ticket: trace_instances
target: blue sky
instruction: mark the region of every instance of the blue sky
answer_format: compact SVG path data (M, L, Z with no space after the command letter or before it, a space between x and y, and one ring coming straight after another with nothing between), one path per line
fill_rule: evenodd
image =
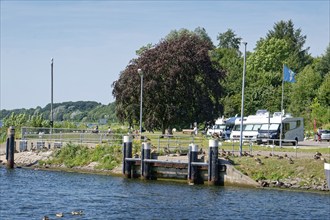
M114 101L111 84L118 79L120 73L127 65L131 59L136 57L135 51L149 43L157 43L172 30L184 28L193 30L197 27L203 27L217 46L216 36L230 28L240 37L248 43L247 50L252 52L255 47L256 41L265 36L275 23L281 20L292 20L296 28L302 28L302 34L307 35L306 47L310 47L309 51L313 57L323 55L329 43L329 14L330 8L329 1L5 1L1 0L1 68L1 96L0 105L1 109L28 108L43 107L50 102L50 59L54 57L54 103L69 101L95 101L107 104Z

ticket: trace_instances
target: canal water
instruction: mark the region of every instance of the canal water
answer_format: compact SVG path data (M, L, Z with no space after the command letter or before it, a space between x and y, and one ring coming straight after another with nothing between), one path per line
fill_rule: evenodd
M27 219L42 219L45 215L52 219L189 219L324 219L330 219L330 193L322 193L298 192L293 191L232 187L225 187L201 185L190 186L184 183L176 183L165 181L153 181L131 180L120 177L86 174L23 169L8 170L0 166L0 189L1 193L0 202L0 219L4 220ZM71 212L83 210L84 216L72 215ZM56 217L56 213L62 212L64 217L60 218Z

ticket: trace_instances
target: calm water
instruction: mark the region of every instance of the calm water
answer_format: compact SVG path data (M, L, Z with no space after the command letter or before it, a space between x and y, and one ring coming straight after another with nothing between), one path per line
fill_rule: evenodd
M41 219L46 215L53 219L242 219L330 219L330 194L320 193L311 193L231 187L191 186L186 184L155 181L128 180L120 177L47 171L23 169L8 170L1 166L0 171L1 202L0 211L0 219L4 220L21 219ZM73 216L69 213L83 209L85 214L81 216ZM54 215L59 212L64 212L64 218L58 218Z

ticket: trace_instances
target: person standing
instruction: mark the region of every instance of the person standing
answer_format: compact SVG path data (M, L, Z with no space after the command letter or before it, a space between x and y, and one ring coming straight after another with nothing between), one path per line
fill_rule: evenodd
M193 130L193 133L196 137L198 133L198 129L196 125Z

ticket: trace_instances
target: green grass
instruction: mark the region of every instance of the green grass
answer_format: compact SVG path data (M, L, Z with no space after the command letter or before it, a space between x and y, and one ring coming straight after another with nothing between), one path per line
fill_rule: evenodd
M323 148L295 149L291 146L287 146L280 148L277 146L273 148L262 146L252 145L254 146L244 145L242 150L249 152L252 148L255 157L246 157L230 156L229 158L234 162L234 166L244 174L255 180L266 180L277 181L287 179L301 179L300 184L309 184L313 183L322 184L325 178L323 165L325 161L319 160L314 160L312 155L317 151L323 154L329 154L330 148ZM80 166L85 166L93 162L98 162L97 169L103 169L110 170L121 164L122 160L122 145L119 143L114 145L102 144L96 145L95 149L83 145L69 144L55 152L52 159L45 161L40 161L40 164L60 165L63 164L69 168ZM258 156L261 160L263 164L258 164L255 160L258 151L266 151L273 152L277 154L283 155L287 152L297 152L297 158L293 157L293 164L290 164L287 158L280 159L273 157ZM167 140L164 139L159 150L157 147L160 140L158 134L154 135L147 135L152 146L152 150L156 150L159 155L165 154ZM235 155L238 155L239 148L238 143L233 143L224 142L219 149L219 153L223 149L226 151L235 151ZM141 148L141 140L137 138L133 140L133 154L140 154ZM198 137L199 148L208 151L208 138ZM170 139L173 153L181 152L186 153L188 148L188 144L184 149L175 146L175 139ZM189 135L182 135L180 140L189 142L192 137ZM311 153L311 158L299 157L301 153ZM326 155L325 159L329 159Z
M319 152L323 154L330 154L330 148L320 148L316 147L310 148L300 148L299 145L297 149L294 148L294 146L290 146L286 145L281 148L278 145L273 148L265 146L256 145L252 145L251 147L248 145L243 145L241 150L249 152L251 150L254 152L262 151L273 152L279 153L279 152L283 153L290 152L297 152L298 157L299 157L299 153L314 153ZM223 142L221 147L218 148L222 148L227 151L232 151L234 148L234 151L238 152L239 150L239 144L238 142L234 142L234 146L231 142Z
M38 162L42 165L59 165L63 164L67 167L70 168L78 166L84 166L89 164L92 162L98 162L98 166L95 168L101 169L105 169L110 170L118 166L121 162L122 154L121 145L110 146L103 144L98 145L94 148L90 148L86 146L82 145L71 144L67 144L67 145L60 149L56 150L54 154L52 159L45 161Z
M253 180L269 180L276 181L286 179L299 178L303 180L318 181L322 182L325 178L324 173L324 161L318 160L301 158L297 158L293 159L293 164L290 164L288 159L284 158L279 160L277 157L271 157L267 158L260 156L262 164L258 164L255 160L255 158L249 157L230 157L231 160L234 161L235 167L236 168L246 175L250 176Z

